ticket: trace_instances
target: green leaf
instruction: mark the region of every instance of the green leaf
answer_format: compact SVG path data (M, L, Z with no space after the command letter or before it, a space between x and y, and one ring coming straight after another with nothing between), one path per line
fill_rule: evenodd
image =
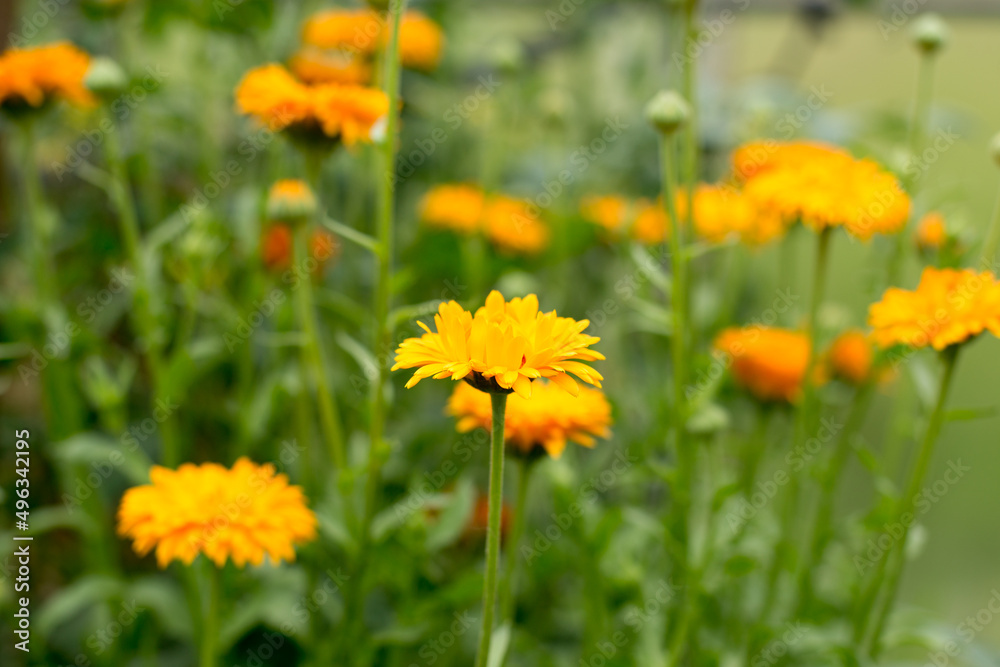
M85 432L76 435L54 446L54 457L61 461L75 465L89 466L96 463L109 463L118 470L133 484L141 484L148 481L148 475L152 462L140 448L131 449L105 435L91 432Z
M40 635L49 636L57 629L77 616L86 612L95 605L120 596L123 591L123 583L112 577L97 575L85 575L67 586L58 590L46 599L38 614L35 627Z
M997 415L1000 410L994 406L987 407L958 409L948 410L946 416L946 421L968 421L993 417Z
M150 612L156 617L158 625L166 635L184 641L193 641L194 633L188 606L183 592L171 578L161 575L153 575L141 578L130 584L125 595L127 600L135 600L137 607Z
M511 635L511 627L510 623L505 623L497 628L493 631L487 663L487 667L501 667L506 656L510 641Z
M703 405L687 420L686 429L689 433L699 435L707 435L724 430L729 427L730 423L729 412L717 404L709 402Z
M370 370L374 371L378 366L377 361L367 346L364 345L343 331L338 331L335 337L336 342L355 360L361 370L366 373Z

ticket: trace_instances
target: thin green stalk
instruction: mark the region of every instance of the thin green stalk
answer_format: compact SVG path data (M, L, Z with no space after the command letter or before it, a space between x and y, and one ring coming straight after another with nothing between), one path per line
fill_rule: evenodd
M1000 244L1000 193L998 195L989 229L986 238L984 242L980 259L980 269L990 271L997 273L995 269L995 258L997 249Z
M518 559L518 547L523 535L525 511L531 471L533 470L533 463L520 456L517 460L518 475L516 502L514 506L511 528L507 538L508 552L505 562L504 575L501 580L499 597L500 611L499 617L501 622L512 620L513 603L516 593L515 581Z
M146 360L152 386L152 405L155 410L160 403L169 403L170 397L166 381L167 373L163 356L164 343L152 309L152 297L148 283L146 270L142 260L139 225L135 206L130 193L129 180L115 122L109 116L105 135L106 155L111 176L110 195L118 216L119 227L129 260L135 274L132 316L135 332L140 339L140 347ZM160 424L160 437L163 461L168 468L179 464L181 459L180 441L176 421L172 415L168 415Z
M203 617L200 627L199 667L216 667L218 663L219 604L219 573L214 564L206 560L207 571L208 605L207 611Z
M340 419L328 380L325 359L319 339L315 315L315 307L310 274L306 273L300 279L296 290L299 321L305 336L304 345L300 348L303 380L307 387L310 373L316 385L317 402L322 430L331 460L338 470L343 471L346 465L343 436L340 426ZM309 225L300 223L294 232L294 252L295 264L301 272L307 266L308 252Z
M743 485L744 493L749 499L753 492L753 488L756 483L760 466L768 446L767 436L773 411L770 406L765 405L758 408L757 423L752 439L748 443L747 449L744 459L744 468Z
M486 264L485 241L480 234L475 232L467 235L461 240L461 255L468 291L468 302L474 304L478 303L483 299L484 283L484 268Z
M491 393L492 419L488 527L486 551L486 570L484 578L482 622L476 659L474 667L486 667L490 650L497 591L497 575L500 550L503 480L504 450L505 433L504 429L507 394Z
M856 390L843 431L820 479L820 496L813 518L806 525L812 527L812 534L807 546L807 550L799 576L799 583L796 589L800 600L798 605L800 613L811 602L814 571L821 561L831 530L831 522L839 479L849 456L854 436L863 424L874 389L874 381L868 381Z
M902 526L902 533L896 542L892 551L881 559L875 582L885 581L881 607L876 616L872 635L867 645L872 658L877 658L881 648L880 642L891 610L894 604L905 563L905 548L909 530L915 521L914 512L916 500L924 483L934 452L934 448L944 422L947 399L957 361L959 346L954 344L942 353L943 370L941 376L937 401L929 419L926 431L905 493L901 500L901 504L897 516ZM864 627L873 609L862 609L861 623ZM894 550L896 555L893 561L893 566L886 577L887 564Z
M690 117L684 127L684 161L685 167L684 178L687 194L687 203L692 202L698 175L698 104L696 86L696 76L695 59L685 57L682 73L682 95L690 107ZM700 0L685 0L684 9L684 37L683 42L685 46L698 43L699 31L696 21ZM693 206L688 205L686 219L690 229L693 218Z

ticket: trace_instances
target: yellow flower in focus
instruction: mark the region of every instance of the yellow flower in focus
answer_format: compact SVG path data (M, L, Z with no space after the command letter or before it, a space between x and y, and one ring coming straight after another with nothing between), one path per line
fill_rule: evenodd
M941 248L945 243L947 239L947 232L944 217L938 212L930 212L923 217L918 224L915 234L915 240L918 247L923 250L935 250Z
M316 13L307 21L303 30L303 43L324 49L339 50L348 55L372 58L378 48L388 40L389 35L384 18L378 13L369 9L335 9ZM443 33L438 25L420 12L411 10L404 13L401 19L399 50L401 62L404 67L428 71L435 69L439 63L444 43Z
M94 104L94 98L83 84L90 65L90 56L69 43L61 42L48 45L23 49L12 48L0 54L0 107L10 110L17 110L29 107L37 108L50 101L61 98L79 106L88 106Z
M795 402L800 395L809 360L810 350L809 338L804 334L796 331L758 326L731 328L724 331L715 339L714 347L730 357L732 372L737 383L761 401L780 401Z
M354 55L335 50L325 50L314 47L303 47L289 60L289 69L301 81L308 84L331 83L354 84L367 84L371 79L371 65L365 60Z
M764 211L778 215L788 223L799 221L815 230L840 226L857 238L867 241L874 233L889 234L899 232L905 227L910 211L910 200L895 177L870 160L853 158L847 151L819 144L796 142L756 142L741 147L734 153L733 162L737 177L742 178L744 193Z
M503 195L496 195L487 201L483 213L483 228L487 237L498 249L513 253L531 255L539 253L547 247L549 238L549 231L545 224L531 211L528 203Z
M549 382L539 382L534 385L531 398L526 399L516 395L509 397L506 405L505 432L505 443L527 455L536 447L543 447L552 458L559 458L570 440L586 447L593 447L596 442L595 437L610 438L611 409L603 393L596 389L582 388L575 398ZM464 382L455 387L445 411L458 419L457 430L463 433L477 428L490 429L492 422L491 398Z
M341 140L349 146L360 141L372 141L373 128L388 113L388 98L382 91L355 85L328 83L311 85L300 82L281 65L270 64L250 71L244 77L236 91L237 106L241 112L255 117L274 130L287 129L304 133L320 132L327 137Z
M420 220L429 226L467 234L478 230L481 223L484 206L484 193L476 186L464 184L445 184L434 187L426 193L421 202L420 209Z
M581 203L580 211L582 217L586 220L602 227L606 230L614 234L620 233L628 222L630 203L623 197L614 195L586 197Z
M155 548L158 567L165 568L174 558L189 566L200 552L221 568L229 558L239 568L249 563L260 566L266 554L275 563L295 560L294 546L315 539L317 522L300 488L289 484L285 474L276 474L272 464L258 465L242 457L229 469L215 463L181 465L176 471L154 465L150 472L151 484L131 488L125 493L118 511L118 533L132 540L134 549L141 557Z
M881 301L871 305L869 309L869 324L873 329L872 336L876 343L883 348L899 344L920 348L930 345L937 350L942 350L949 346L962 343L987 330L1000 337L1000 285L991 272L977 272L971 269L938 269L928 266L923 272L917 288L911 291L893 287L885 292Z
M864 332L857 330L849 330L842 333L835 339L826 353L823 366L829 375L833 377L855 385L860 385L869 379L872 369L874 354L871 338Z
M425 378L460 380L465 379L477 389L502 393L513 391L526 399L532 395L532 380L545 377L575 396L581 389L569 373L598 388L603 376L582 362L604 359L603 355L588 348L601 339L583 333L590 321L559 317L554 312L540 313L538 299L535 295L507 300L495 289L488 295L485 305L472 314L453 301L441 304L435 318L436 332L419 322L426 333L419 338L409 338L399 345L392 370L418 368L406 385L408 389Z

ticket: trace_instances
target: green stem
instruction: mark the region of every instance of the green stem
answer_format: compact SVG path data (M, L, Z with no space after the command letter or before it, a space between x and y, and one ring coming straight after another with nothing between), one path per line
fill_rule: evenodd
M329 385L325 360L318 334L311 278L307 271L300 277L297 292L298 317L306 339L301 349L302 378L307 387L310 374L315 383L320 422L331 460L338 470L344 471L346 463L343 440L338 411ZM300 223L294 232L294 251L295 265L300 272L305 270L309 256L308 251L309 225Z
M219 601L219 573L214 564L206 560L207 569L208 607L206 614L202 618L200 636L199 667L216 667L218 663Z
M997 273L995 269L995 257L998 246L1000 246L1000 193L998 195L989 229L986 238L984 242L980 259L980 269Z
M749 499L753 492L753 488L756 483L760 466L767 449L767 436L773 411L770 405L765 405L758 408L757 423L754 434L748 445L744 460L744 468L743 485L744 493Z
M129 180L124 160L124 154L118 138L118 130L113 118L107 117L107 130L105 134L106 154L111 177L110 193L113 204L118 214L119 227L128 257L135 274L132 316L135 332L139 339L139 346L145 358L152 386L152 406L155 411L161 403L169 403L170 399L163 353L164 342L152 308L152 298L145 265L142 260L140 234L136 209L130 193ZM171 414L160 423L160 438L164 465L171 467L178 465L181 459L180 442L176 421Z
M488 529L486 551L486 570L484 578L483 599L483 614L475 667L486 667L490 648L497 591L497 574L500 549L505 431L504 430L507 395L500 393L491 393L492 420L489 496Z
M517 458L518 478L515 504L510 532L507 539L508 553L506 558L504 575L501 580L499 597L500 611L499 617L502 622L512 619L513 604L516 593L515 588L515 580L518 558L517 554L524 527L524 519L530 475L534 465L523 457Z
M876 659L881 649L880 641L890 612L894 604L905 563L905 550L908 533L915 520L913 513L933 456L934 448L945 419L945 409L960 346L954 345L945 349L942 354L943 369L936 403L929 419L926 431L907 488L897 515L902 527L902 533L895 543L892 551L881 559L875 581L880 583L884 580L885 584L881 607L877 614L871 638L868 644L871 656ZM861 620L862 626L866 623L873 609L863 609ZM892 568L886 578L887 563L895 551Z

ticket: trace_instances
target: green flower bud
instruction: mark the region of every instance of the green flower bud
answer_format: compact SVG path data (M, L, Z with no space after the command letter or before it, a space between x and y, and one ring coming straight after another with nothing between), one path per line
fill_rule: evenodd
M128 84L128 77L122 68L112 59L101 56L92 59L84 80L84 86L100 97L109 98L117 97L124 91Z
M928 54L934 54L946 45L948 37L948 29L946 24L940 16L934 13L926 13L917 18L913 24L912 35L914 43L921 52Z
M299 180L287 179L276 182L269 191L267 202L267 216L269 220L286 222L292 224L308 222L315 217L317 209L317 202L313 193L307 184Z
M645 114L648 121L663 134L672 134L688 121L692 112L689 105L680 94L672 90L660 91L646 106Z

